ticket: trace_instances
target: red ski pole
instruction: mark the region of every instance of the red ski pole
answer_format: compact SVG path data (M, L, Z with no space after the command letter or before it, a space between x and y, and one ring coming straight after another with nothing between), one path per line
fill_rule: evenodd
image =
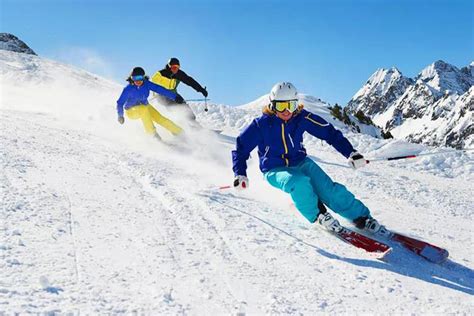
M384 158L379 158L367 160L366 159L367 163L378 161L389 161L394 160L407 159L419 157L416 155L408 155L406 156L400 156Z

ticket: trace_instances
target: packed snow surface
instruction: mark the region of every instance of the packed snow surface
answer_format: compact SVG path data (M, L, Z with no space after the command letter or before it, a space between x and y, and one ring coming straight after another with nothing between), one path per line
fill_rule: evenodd
M178 115L157 104L158 109L185 127L187 136L177 140L159 130L169 144L161 144L146 137L139 122L127 120L122 127L116 121L115 102L122 87L85 71L30 55L0 52L1 82L0 153L2 198L0 236L0 312L19 313L129 314L134 313L207 315L314 314L474 314L473 236L474 200L472 189L474 167L472 154L445 148L432 148L400 141L375 139L367 135L355 134L340 126L357 149L369 159L415 153L450 152L411 160L373 162L359 171L353 171L333 148L310 136L304 140L309 153L334 180L344 184L371 209L372 214L391 229L424 239L449 250L451 259L440 265L431 264L397 246L383 261L336 239L298 214L288 196L265 183L259 171L256 151L249 162L250 189L243 193L218 187L232 183L231 154L236 134L256 117L266 101L265 96L249 105L238 107L210 104L208 113L203 103L192 103L199 122L209 129L224 130L223 134L190 128ZM328 109L306 95L310 110L324 114Z

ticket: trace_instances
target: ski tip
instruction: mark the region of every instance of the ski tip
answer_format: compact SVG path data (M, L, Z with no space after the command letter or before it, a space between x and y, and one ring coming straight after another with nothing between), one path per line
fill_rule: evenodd
M435 248L428 245L421 250L419 254L427 260L434 263L438 264L442 263L447 260L449 256L449 252L447 250L443 249Z
M383 252L375 254L376 259L377 259L384 262L389 262L389 259L392 254L393 254L392 250L394 249L390 248L389 249Z

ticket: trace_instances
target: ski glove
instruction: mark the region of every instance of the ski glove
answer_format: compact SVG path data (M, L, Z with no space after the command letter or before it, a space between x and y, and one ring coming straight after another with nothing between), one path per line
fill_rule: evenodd
M207 98L208 94L207 90L208 89L204 88L200 91L202 93L205 98Z
M118 118L118 122L121 124L125 123L124 122L124 117L120 116Z
M247 189L249 185L249 181L247 177L245 176L239 175L235 177L233 184L234 188L241 190Z
M176 103L181 104L185 103L183 97L181 95L177 94L175 100Z
M357 152L352 152L348 160L348 164L354 169L357 169L363 167L367 164L367 162L363 156L363 155Z

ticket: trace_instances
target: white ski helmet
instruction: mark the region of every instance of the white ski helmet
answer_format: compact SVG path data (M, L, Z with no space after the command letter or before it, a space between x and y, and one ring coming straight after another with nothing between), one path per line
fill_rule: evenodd
M282 101L297 100L298 98L298 94L297 90L293 84L289 82L281 82L276 84L275 84L272 89L269 97L271 102L276 101Z

